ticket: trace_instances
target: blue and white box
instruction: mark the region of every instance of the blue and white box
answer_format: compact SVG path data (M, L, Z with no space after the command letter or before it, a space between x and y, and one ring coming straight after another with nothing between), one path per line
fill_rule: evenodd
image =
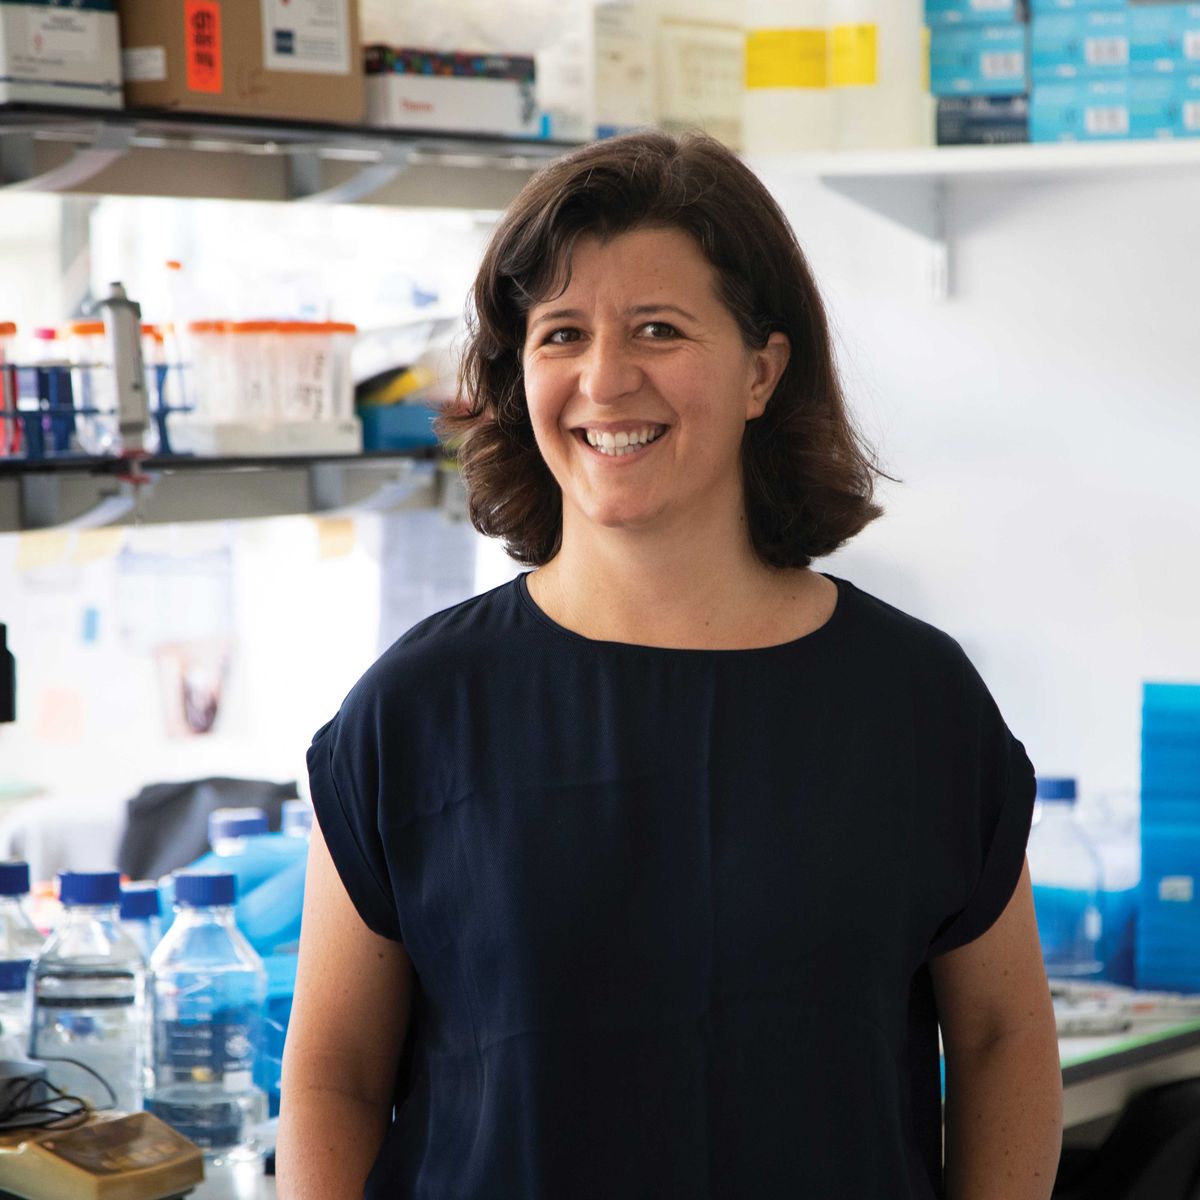
M1031 11L1033 15L1050 14L1067 12L1104 11L1122 10L1128 8L1128 0L1031 0Z
M1068 79L1091 79L1120 78L1128 74L1130 63L1130 15L1128 11L1064 13L1034 17L1031 28L1031 75L1034 83Z
M947 25L970 25L1003 24L1023 22L1027 19L1026 0L925 0L925 23L931 27Z
M1128 79L1113 80L1083 80L1036 84L1032 93L1030 117L1030 141L1037 142L1125 140L1131 136L1130 83Z
M1086 80L1035 85L1031 101L1030 140L1035 142L1076 141L1145 140L1200 137L1200 74L1140 76L1119 80ZM1144 766L1149 782L1156 783L1153 773L1166 756L1160 752L1159 758Z
M1188 3L1136 5L1130 9L1130 70L1135 74L1200 72L1200 4Z
M930 71L931 91L936 96L975 95L1019 95L1028 91L1028 26L1016 23L973 27L938 27L931 29L930 50Z
M63 105L114 109L123 105L121 57L115 0L0 0L0 104L17 103Z

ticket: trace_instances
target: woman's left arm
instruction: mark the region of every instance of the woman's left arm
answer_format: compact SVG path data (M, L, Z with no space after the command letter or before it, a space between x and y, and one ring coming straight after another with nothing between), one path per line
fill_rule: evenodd
M931 960L931 969L946 1060L945 1171L947 1200L1047 1200L1051 1196L1062 1145L1062 1081L1054 1015L1038 937L1027 861L1013 896L995 924L976 940Z

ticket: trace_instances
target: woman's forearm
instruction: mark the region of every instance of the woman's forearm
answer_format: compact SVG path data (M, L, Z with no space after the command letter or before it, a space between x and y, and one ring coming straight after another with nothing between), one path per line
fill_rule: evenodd
M978 1050L948 1055L945 1123L946 1200L1048 1200L1052 1192L1062 1145L1062 1078L1056 1038L1051 1030L1007 1035Z
M384 1136L388 1120L387 1109L340 1091L315 1086L290 1090L285 1105L281 1108L276 1152L278 1200L362 1200L365 1183Z

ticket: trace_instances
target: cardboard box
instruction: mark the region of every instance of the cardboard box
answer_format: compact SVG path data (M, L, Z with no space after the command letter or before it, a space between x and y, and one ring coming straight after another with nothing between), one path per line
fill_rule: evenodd
M120 50L115 0L93 0L85 9L57 0L28 3L17 0L0 0L0 103L52 104L113 109L122 106Z
M535 63L532 57L460 52L439 52L414 48L373 45L366 48L367 123L379 126L421 130L530 137L547 137L548 124L538 109L535 84Z
M926 24L932 27L940 25L974 25L1016 23L1028 20L1025 0L925 0L924 11Z
M135 107L357 124L363 121L365 104L357 9L355 0L119 0L126 104Z
M1028 92L1028 27L1022 23L1009 25L936 27L931 30L930 51L931 91L936 96L973 95L1018 95Z
M1139 5L1130 9L1130 49L1131 71L1135 74L1171 74L1200 72L1200 3Z
M937 130L936 137L938 145L985 145L1029 142L1029 98L1023 95L1006 97L976 96L944 97L937 100Z
M1128 11L1085 11L1033 17L1031 34L1031 68L1033 81L1037 83L1057 80L1123 78L1130 72L1130 15Z

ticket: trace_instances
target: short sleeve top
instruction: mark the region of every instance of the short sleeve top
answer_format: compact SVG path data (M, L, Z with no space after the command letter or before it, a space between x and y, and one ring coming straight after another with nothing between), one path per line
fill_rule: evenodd
M368 1200L617 1200L901 1197L922 1200L944 1197L937 1018L929 961L984 934L1008 904L1022 868L1035 794L1033 766L956 640L836 576L836 611L820 629L784 645L748 650L677 650L591 640L557 625L534 604L522 577L421 622L383 654L315 737L308 756L314 809L340 877L367 927L404 945L414 967L413 1012L389 1127L365 1189Z

